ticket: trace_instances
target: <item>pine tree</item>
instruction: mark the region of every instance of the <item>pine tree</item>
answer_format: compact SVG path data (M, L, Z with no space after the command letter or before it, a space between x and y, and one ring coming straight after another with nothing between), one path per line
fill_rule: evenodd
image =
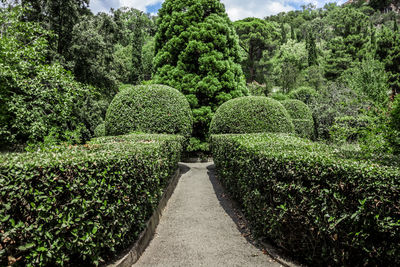
M194 117L194 127L190 150L206 150L209 127L213 114L221 104L233 98L248 94L243 73L240 65L239 44L238 37L225 11L223 4L218 0L166 0L159 11L159 17L157 21L158 29L155 40L155 51L156 55L154 61L155 73L154 82L172 86L185 94L191 106Z

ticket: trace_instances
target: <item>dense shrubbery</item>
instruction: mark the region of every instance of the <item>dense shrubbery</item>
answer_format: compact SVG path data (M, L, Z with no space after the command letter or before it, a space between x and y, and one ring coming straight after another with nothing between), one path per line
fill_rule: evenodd
M295 131L300 137L308 138L312 138L314 134L314 124L311 110L307 105L302 102L298 100L286 100L281 102L288 112L291 118L294 125Z
M103 123L99 124L95 129L94 132L94 136L97 137L102 137L106 135L105 127L105 123Z
M192 114L188 103L185 97L177 90L167 86L161 85L141 85L126 88L116 95L109 107L106 114L105 127L107 135L113 135L126 134L132 132L178 134L189 138L192 131Z
M392 147L395 154L400 154L400 96L397 96L394 101L392 110L391 111L390 127L391 129L390 133L387 137L389 142Z
M356 266L368 265L375 266L395 266L400 264L400 248L398 244L400 237L400 171L398 167L389 167L381 163L345 158L354 153L343 153L330 147L289 136L273 134L254 134L250 135L212 135L212 148L218 176L229 192L242 204L248 220L252 223L256 234L260 237L268 238L295 256L305 260L309 265Z
M307 104L309 104L313 102L317 96L317 92L312 88L310 87L304 86L297 89L291 91L288 95L288 97L292 99L296 99L301 101Z
M45 61L49 56L49 46L48 39L52 38L53 34L45 30L38 23L21 21L26 10L18 7L8 10L0 9L0 24L2 25L0 43L0 146L9 149L16 145L24 145L28 143L37 143L42 142L46 139L52 139L56 141L68 141L76 143L90 138L96 125L100 123L101 106L96 102L99 98L94 89L79 83L75 81L73 76L69 73L58 63L49 63Z
M259 96L250 96L248 97L243 97L231 100L220 106L216 112L211 123L210 130L210 134L237 133L248 133L271 132L291 133L295 131L289 115L281 103L270 98Z
M0 227L1 231L0 252L0 265L5 266L15 261L22 266L47 266L62 265L81 266L96 265L114 255L116 251L124 249L136 239L155 208L171 176L176 170L182 147L183 137L164 135L131 135L125 136L99 138L87 145L59 148L53 152L42 153L5 154L0 156Z

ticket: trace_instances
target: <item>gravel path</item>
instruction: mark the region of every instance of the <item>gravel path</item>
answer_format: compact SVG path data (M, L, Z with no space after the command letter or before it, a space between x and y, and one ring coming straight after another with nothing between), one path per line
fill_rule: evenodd
M245 238L240 221L233 210L230 201L225 198L221 187L214 176L214 165L210 163L187 163L181 164L182 176L164 211L154 237L149 246L134 266L265 266L281 266L271 258L255 247Z

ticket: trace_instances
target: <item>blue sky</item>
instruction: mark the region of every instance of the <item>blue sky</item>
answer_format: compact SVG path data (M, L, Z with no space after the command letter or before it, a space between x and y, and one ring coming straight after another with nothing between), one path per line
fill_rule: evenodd
M232 21L249 17L257 17L262 18L266 16L276 14L280 12L298 9L302 6L310 3L320 7L327 3L336 2L341 5L346 0L221 0L225 5L226 10ZM161 7L163 1L159 0L90 0L90 8L94 13L101 12L108 12L112 8L117 9L121 7L132 7L149 13L156 14L158 9Z

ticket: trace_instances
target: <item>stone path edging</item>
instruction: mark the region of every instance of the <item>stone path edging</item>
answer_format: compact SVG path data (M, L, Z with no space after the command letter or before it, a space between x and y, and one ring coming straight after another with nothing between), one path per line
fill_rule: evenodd
M126 267L131 266L136 263L139 258L149 244L153 237L163 211L169 199L173 193L179 180L181 176L180 169L178 168L165 191L156 210L154 212L150 219L147 222L145 228L139 236L138 240L131 247L127 253L126 253L113 263L104 266L111 267Z

